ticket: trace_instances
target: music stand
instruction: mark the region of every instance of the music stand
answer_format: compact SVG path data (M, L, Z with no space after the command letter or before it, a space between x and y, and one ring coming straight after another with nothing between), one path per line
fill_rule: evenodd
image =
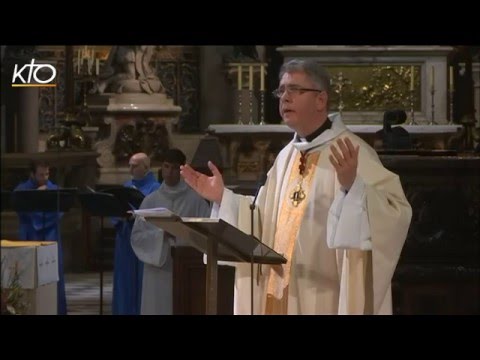
M103 246L104 228L103 223L104 217L127 217L127 212L131 210L130 206L125 202L123 202L111 194L99 192L93 193L85 193L79 194L79 197L82 208L84 209L92 216L100 217L100 257L99 261L100 273L100 315L103 315Z
M45 214L48 212L67 212L73 206L77 189L75 188L62 188L64 189L28 190L19 190L11 192L11 202L13 210L17 212L42 212L42 219L43 223L42 230L42 240L45 241Z
M157 226L179 238L187 240L196 249L207 255L206 300L206 314L217 314L217 285L218 261L247 262L251 264L251 286L253 290L253 268L254 263L261 264L282 264L288 262L285 258L256 238L245 233L221 219L199 218L181 218L175 214L150 211L146 210L135 212ZM253 315L253 291L251 295L251 306Z
M131 205L133 209L138 209L145 197L145 196L142 192L135 188L129 187L114 187L102 190L101 192L112 194L122 202L127 203Z

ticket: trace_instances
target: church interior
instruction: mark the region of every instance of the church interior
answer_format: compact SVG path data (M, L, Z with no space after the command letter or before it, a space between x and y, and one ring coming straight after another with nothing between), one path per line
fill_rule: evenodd
M399 175L404 192L412 208L411 224L392 281L393 315L480 315L480 47L469 46L164 46L42 45L38 46L1 46L1 164L2 196L1 230L2 248L2 314L5 295L4 259L10 252L8 241L20 240L19 208L37 207L35 211L60 211L64 214L59 224L62 241L62 259L65 278L67 314L112 314L112 289L115 253L116 229L110 220L115 214L101 211L99 203L90 204L78 194L95 193L121 186L131 179L130 160L135 153L147 153L154 177L162 183L162 164L169 149L181 149L191 167L209 175L208 161L215 163L222 173L226 187L236 193L255 196L261 179L269 170L281 149L292 140L293 132L282 120L279 111L279 99L271 95L278 86L280 66L291 59L314 60L325 66L331 76L330 113L337 113L350 130L375 149L384 167ZM173 314L205 314L208 309L205 284L209 275L201 252L187 245L173 250ZM64 190L61 197L12 202L16 185L29 179L32 161L49 163L50 180ZM226 266L218 266L218 314L233 314L234 270ZM29 310L30 314L41 313L42 292L37 277L26 296L38 306Z

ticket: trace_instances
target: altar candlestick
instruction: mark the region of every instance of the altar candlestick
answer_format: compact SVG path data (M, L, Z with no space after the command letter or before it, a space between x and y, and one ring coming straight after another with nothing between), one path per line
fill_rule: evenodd
M237 78L237 88L238 90L242 90L242 66L240 65L238 65Z
M414 66L411 66L411 75L410 90L413 91L414 89Z
M431 68L431 90L434 90L435 88L435 68L433 65Z
M454 81L453 66L450 66L449 69L449 76L450 88L453 89L454 89Z
M264 91L265 89L265 78L264 80L265 72L264 66L263 63L260 67L261 72L260 77L261 82L260 85L260 91Z
M252 91L253 89L253 66L250 65L249 68L249 90Z

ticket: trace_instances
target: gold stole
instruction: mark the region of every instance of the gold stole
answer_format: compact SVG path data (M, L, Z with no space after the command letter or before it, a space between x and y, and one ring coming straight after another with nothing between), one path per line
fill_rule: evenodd
M292 257L295 246L296 240L306 207L308 194L315 172L320 153L318 152L307 154L307 158L301 160L301 153L298 152L290 174L287 189L279 215L276 230L274 244L274 250L284 256L287 260L286 264L271 266L267 286L267 297L265 314L287 314L288 306L288 287L289 283ZM298 191L299 187L304 196L298 201ZM303 177L299 174L303 171ZM305 160L306 164L302 164Z

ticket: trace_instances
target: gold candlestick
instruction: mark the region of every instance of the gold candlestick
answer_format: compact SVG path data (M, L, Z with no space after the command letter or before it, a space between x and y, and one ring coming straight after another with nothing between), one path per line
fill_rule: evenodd
M242 119L242 91L240 88L238 91L237 89L238 97L238 120L237 124L241 125L243 124Z
M343 96L343 92L345 87L352 84L352 83L348 78L344 77L343 73L339 72L332 80L333 85L335 90L334 91L338 94L339 98L339 100L338 109L341 116L343 111L344 107Z
M265 111L264 106L265 108L265 90L261 90L260 93L260 120L259 125L266 125L265 121L264 120L265 116L264 115Z
M253 118L253 89L251 90L249 90L249 123L247 124L251 125L254 125Z
M238 65L237 70L237 86L238 106L238 120L237 124L241 125L243 124L242 119L242 65Z
M453 107L454 103L453 99L454 97L454 73L453 66L449 66L449 85L450 109L450 114L449 123L447 124L451 125L454 124L454 111Z
M260 120L259 125L264 125L266 124L264 120L265 118L265 68L267 65L262 63L260 66Z
M450 108L449 125L453 125L454 123L454 111L453 107L454 103L453 99L454 97L454 89L452 86L449 90L450 104Z
M417 125L416 121L415 123L414 106L415 100L414 96L414 92L415 90L411 88L410 91L410 120L409 125Z
M249 68L249 123L247 124L252 125L254 124L253 119L253 89L254 91L253 85L254 81L253 76L254 76L253 69L253 65L250 65Z
M432 87L430 91L431 95L431 119L429 123L429 125L434 125L438 124L435 122L435 111L434 100L434 96L435 90L433 86Z

